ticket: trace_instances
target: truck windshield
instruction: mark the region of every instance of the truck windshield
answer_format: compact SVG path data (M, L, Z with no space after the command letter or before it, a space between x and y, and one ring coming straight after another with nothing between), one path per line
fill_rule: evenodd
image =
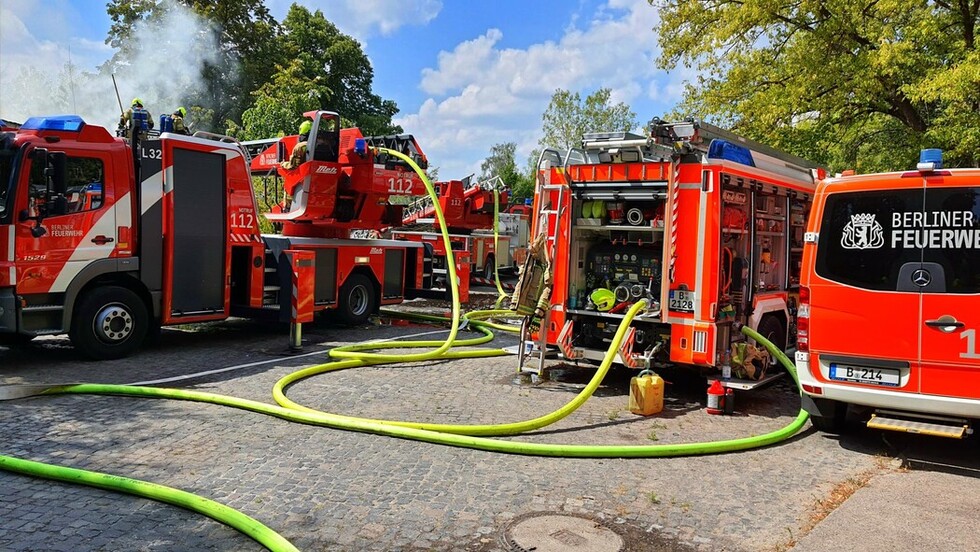
M17 164L17 153L20 150L13 145L13 135L8 133L0 134L0 222L9 222L11 213L13 209L13 197L14 185L16 180L15 173L15 168Z

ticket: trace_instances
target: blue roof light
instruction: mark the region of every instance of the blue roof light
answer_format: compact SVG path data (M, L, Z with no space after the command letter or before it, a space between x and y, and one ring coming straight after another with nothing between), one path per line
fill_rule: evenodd
M942 169L943 165L942 153L942 149L922 149L920 153L920 159L916 169L923 171L929 171Z
M747 148L722 139L714 139L710 144L708 154L708 159L721 159L730 161L749 166L755 166L751 151Z
M79 115L59 115L57 116L31 117L21 126L21 130L42 130L74 132L79 132L85 123Z

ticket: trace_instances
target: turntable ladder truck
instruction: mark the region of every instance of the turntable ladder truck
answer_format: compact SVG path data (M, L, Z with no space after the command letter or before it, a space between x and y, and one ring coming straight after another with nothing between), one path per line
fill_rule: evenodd
M281 234L261 234L250 172L262 164L231 138L199 132L193 136L134 132L128 141L74 116L34 117L15 132L0 133L0 338L17 342L40 335L66 333L81 352L94 359L119 358L135 352L147 335L162 326L247 317L275 323L310 321L316 313L330 312L342 322L362 323L382 305L398 303L431 285L424 275L426 251L422 245L404 241L348 239L350 229L375 227L402 220L401 208L388 204L388 198L422 189L421 181L410 168L383 155L375 155L357 129L340 129L337 113L318 111L306 114L313 120L312 137L322 132L325 139L295 169L274 169L281 173L290 202L267 217L282 226ZM395 145L424 163L426 159L410 136L391 138Z

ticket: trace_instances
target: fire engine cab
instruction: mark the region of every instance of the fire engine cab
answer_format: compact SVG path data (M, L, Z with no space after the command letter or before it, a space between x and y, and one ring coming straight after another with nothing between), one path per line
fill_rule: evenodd
M315 313L327 310L346 323L363 323L380 305L397 303L432 286L425 268L431 261L420 244L390 240L347 239L350 230L401 220L400 208L388 204L388 196L425 190L411 169L375 153L357 129L340 129L338 114L322 111L307 113L313 119L310 148L297 167L280 170L291 201L273 217L282 224L283 234L261 234L247 151L232 138L199 132L193 136L132 132L130 143L76 116L32 117L15 132L0 133L0 336L20 341L44 334L68 333L74 345L90 358L118 358L132 353L149 333L163 325L219 320L235 315L277 322L309 322ZM403 149L418 148L409 135L398 143Z
M644 298L652 306L636 320L617 361L630 367L685 365L710 373L727 362L744 339L736 327L747 324L783 348L794 331L805 222L815 185L814 164L701 122L691 121L672 123L654 118L647 134L605 133L584 135L582 146L562 154L551 149L541 153L533 213L531 243L543 248L550 269L551 297L539 324L528 324L521 356L521 369L540 372L549 347L569 360L600 361L627 307ZM726 382L731 387L751 388L766 380L765 367L747 363ZM538 363L533 367L531 351L537 351Z

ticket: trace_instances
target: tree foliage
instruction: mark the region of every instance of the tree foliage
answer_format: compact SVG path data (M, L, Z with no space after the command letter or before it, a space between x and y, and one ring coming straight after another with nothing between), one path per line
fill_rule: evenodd
M553 148L563 152L570 148L580 146L583 134L593 132L628 131L636 127L636 114L624 103L611 104L611 90L602 87L586 97L583 102L578 92L573 93L559 88L553 95L542 117L543 125L542 129L543 135L539 141L539 145L544 148Z
M281 132L293 133L302 120L302 112L314 109L329 109L339 112L350 126L358 126L367 135L400 133L402 129L391 125L391 119L398 111L394 102L382 99L372 92L373 68L358 42L351 37L342 33L318 11L313 12L294 3L283 21L280 46L285 59L276 66L274 75L256 91L254 104L243 114L244 134L246 138L258 138L274 136Z
M510 188L511 201L533 196L533 185L530 177L519 170L515 161L516 143L509 142L492 145L489 156L482 162L480 180L485 181L497 176Z
M141 58L148 28L158 42L165 35L184 42L201 40L201 36L186 36L186 29L165 28L162 22L176 11L187 7L206 22L209 42L213 42L218 50L200 59L172 59L172 65L152 68L156 76L173 78L184 73L193 73L195 85L182 88L178 98L167 98L172 103L200 107L199 116L211 116L209 121L195 120L197 128L221 132L230 127L243 137L255 138L295 132L305 110L330 109L339 112L349 124L360 126L366 134L385 134L402 132L390 122L399 109L393 101L383 99L372 91L373 69L359 42L341 32L319 12L293 4L281 24L272 17L263 0L109 0L107 12L112 22L106 42L118 50L102 69L105 73L138 63Z
M838 169L851 168L866 171L902 169L912 165L921 146L944 148L948 165L975 165L980 159L980 60L976 40L980 2L974 0L720 0L649 0L660 12L662 24L657 30L662 51L660 66L667 69L680 64L698 67L702 76L688 86L682 108L685 115L701 116L751 137Z

